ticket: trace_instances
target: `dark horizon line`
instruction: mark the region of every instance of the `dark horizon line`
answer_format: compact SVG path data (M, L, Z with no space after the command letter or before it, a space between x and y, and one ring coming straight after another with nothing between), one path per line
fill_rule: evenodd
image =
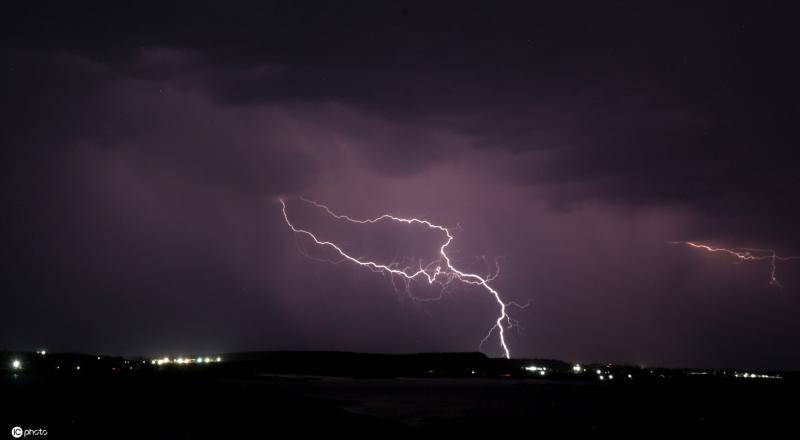
M99 357L128 360L138 359L155 360L167 357L174 359L181 357L202 356L200 357L219 356L227 362L233 362L242 361L235 358L250 355L275 355L279 354L294 355L346 355L380 357L410 358L417 357L455 357L460 356L481 357L485 360L511 364L529 362L539 362L558 363L569 365L617 367L664 370L694 370L769 372L800 373L800 369L787 369L770 367L749 368L728 366L724 367L666 366L603 361L578 362L546 357L536 358L525 357L508 359L502 356L494 357L478 351L455 351L451 352L443 351L393 353L379 352L338 350L293 350L289 349L269 350L222 351L218 352L205 351L193 352L172 352L178 354L148 354L126 355L72 351L51 351L44 349L46 356L74 356ZM12 354L38 356L42 350L15 350L4 348L0 350L0 356Z

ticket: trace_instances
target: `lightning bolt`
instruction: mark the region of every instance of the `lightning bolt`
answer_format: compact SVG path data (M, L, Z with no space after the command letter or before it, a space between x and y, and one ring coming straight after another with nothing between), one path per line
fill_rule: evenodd
M687 241L669 242L672 244L682 244L697 249L712 253L720 253L728 255L736 259L736 263L741 263L753 261L769 261L770 267L770 285L783 288L776 275L777 261L783 261L800 260L800 256L782 256L777 254L775 250L771 249L747 248L726 248L716 247L706 244Z
M399 277L407 282L420 278L431 284L437 283L444 289L455 280L470 285L478 286L491 296L499 307L499 314L493 325L480 343L479 348L496 332L502 349L506 358L510 358L511 354L507 344L505 330L519 325L518 321L509 316L508 311L509 307L526 308L530 303L504 302L499 292L488 283L499 275L499 264L496 272L485 277L472 273L464 272L454 267L446 251L454 237L448 228L434 224L427 220L414 218L404 218L386 214L370 219L358 219L336 213L326 205L301 197L300 200L322 210L332 218L356 224L372 224L389 221L412 225L421 225L439 232L445 237L439 249L440 259L423 266L420 262L416 268L409 266L401 268L396 264L384 264L351 256L335 243L319 239L314 233L296 226L291 222L287 213L287 206L284 200L280 198L284 220L293 232L307 237L313 241L316 245L333 249L344 261L348 261L361 267Z

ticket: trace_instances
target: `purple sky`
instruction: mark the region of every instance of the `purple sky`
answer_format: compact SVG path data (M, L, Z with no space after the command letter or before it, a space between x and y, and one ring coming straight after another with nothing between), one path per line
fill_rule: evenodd
M696 9L624 7L500 9L490 5L389 3L323 8L252 4L199 10L194 4L154 9L54 4L33 9L15 2L2 13L3 115L0 191L3 197L0 329L0 348L96 351L128 354L275 349L314 349L388 352L474 351L496 316L496 306L482 290L461 287L438 302L417 303L396 292L386 277L345 264L331 265L304 259L282 217L277 197L284 197L305 227L330 233L355 252L389 262L397 255L429 259L441 237L407 227L362 230L338 226L300 206L295 197L303 195L359 218L391 213L458 227L451 254L457 266L485 273L487 261L501 257L502 274L493 284L507 299L532 305L514 314L525 328L508 336L513 356L671 365L799 368L800 263L777 267L783 290L770 286L768 263L732 264L732 260L669 244L673 240L693 240L729 246L772 247L785 254L800 253L797 134L800 71L794 53L791 15L770 5L756 10L728 5ZM412 287L420 297L438 293L422 284ZM484 352L499 356L496 343L488 343Z

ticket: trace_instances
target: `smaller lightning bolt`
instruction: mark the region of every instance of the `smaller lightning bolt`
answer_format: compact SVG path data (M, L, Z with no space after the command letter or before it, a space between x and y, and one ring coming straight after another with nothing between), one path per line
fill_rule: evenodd
M770 284L779 288L783 288L776 275L777 262L782 261L800 260L800 256L782 256L777 254L775 250L771 249L747 248L723 248L701 243L686 241L678 241L669 243L674 244L682 244L697 249L712 253L720 253L728 255L736 259L735 263L741 263L753 261L769 261L770 267Z

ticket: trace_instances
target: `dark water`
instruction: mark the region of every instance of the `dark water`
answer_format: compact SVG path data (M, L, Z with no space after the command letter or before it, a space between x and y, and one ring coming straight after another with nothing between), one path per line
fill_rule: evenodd
M92 378L4 377L1 390L4 403L9 403L1 416L9 434L12 426L47 427L49 438L273 438L316 436L355 438L496 438L507 435L544 436L586 435L592 438L678 438L695 437L718 438L798 438L796 385L781 383L736 383L619 385L515 379L361 379L290 376L208 377L197 374L159 374L113 378Z

